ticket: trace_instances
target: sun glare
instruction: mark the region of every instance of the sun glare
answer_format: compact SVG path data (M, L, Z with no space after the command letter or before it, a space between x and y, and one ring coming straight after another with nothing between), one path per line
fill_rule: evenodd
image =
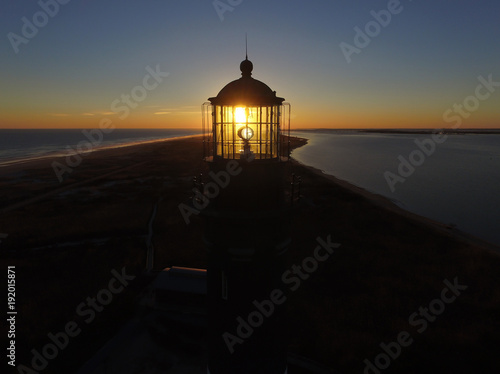
M242 107L236 107L235 110L235 119L236 123L241 124L247 123L246 108Z

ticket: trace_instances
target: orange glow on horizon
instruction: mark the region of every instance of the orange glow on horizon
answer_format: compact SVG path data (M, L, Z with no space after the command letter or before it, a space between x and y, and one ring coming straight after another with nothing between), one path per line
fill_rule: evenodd
M104 119L111 121L116 128L201 128L201 112L191 108L190 111L180 112L163 110L154 111L149 113L133 112L125 119L121 119L117 114L110 112L89 112L69 113L59 112L31 113L11 110L0 115L0 128L7 129L38 129L51 128L60 129L83 128L99 128L100 121ZM350 128L357 129L382 128L386 129L417 128L429 129L452 128L454 124L445 122L442 117L443 113L439 111L429 112L424 112L416 110L412 112L394 111L385 114L383 110L362 110L355 112L351 110L339 111L334 109L321 111L316 109L302 108L296 105L294 110L292 106L291 129L337 128L346 129ZM468 118L464 118L459 128L500 128L500 124L494 112L485 107L485 111L473 113ZM246 122L245 108L236 108L237 121L242 123Z

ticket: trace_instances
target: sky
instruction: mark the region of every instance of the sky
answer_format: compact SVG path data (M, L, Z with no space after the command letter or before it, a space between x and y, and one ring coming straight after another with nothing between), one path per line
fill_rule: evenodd
M239 64L245 57L245 35L248 35L248 55L254 66L253 77L266 83L292 106L292 128L500 128L500 2L496 0L382 0L303 1L291 0L190 0L176 1L154 0L4 0L1 5L0 20L1 35L0 54L0 128L97 128L104 121L112 121L117 128L195 128L201 126L201 105L230 82L240 77Z

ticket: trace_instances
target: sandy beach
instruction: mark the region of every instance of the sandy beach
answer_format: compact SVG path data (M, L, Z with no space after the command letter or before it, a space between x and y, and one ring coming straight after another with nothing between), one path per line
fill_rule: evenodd
M492 373L500 370L500 359L493 352L500 335L500 301L499 248L447 226L405 211L385 198L293 161L289 165L289 172L302 177L302 200L295 210L290 265L301 263L314 249L316 237L330 237L340 245L333 256L319 267L289 299L290 351L312 359L342 373L359 373L382 352L381 344L396 341L400 332L408 332L412 341L383 373L469 373L473 372ZM126 267L127 273L138 276L131 287L117 297L44 372L73 372L101 346L134 311L134 301L149 278L144 275L148 248L154 246L153 270L158 271L171 265L204 268L206 264L202 238L203 219L195 216L188 226L177 208L191 199L192 177L206 171L202 157L201 136L96 151L84 156L78 166L60 182L53 169L52 162L67 162L64 158L38 160L0 168L0 233L7 235L0 244L2 266L15 265L17 270L18 308L19 316L17 346L18 361L29 363L31 349L43 346L50 331L60 331L68 321L81 319L74 309L86 297L95 293L108 282L111 270ZM447 284L455 281L467 288L442 310L433 314L422 331L411 316L420 310L440 298ZM304 146L306 140L293 138L292 147Z

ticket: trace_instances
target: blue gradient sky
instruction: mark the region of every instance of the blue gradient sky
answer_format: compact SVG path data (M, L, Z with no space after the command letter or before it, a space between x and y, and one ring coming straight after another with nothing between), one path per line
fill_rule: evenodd
M255 66L253 77L263 81L293 105L292 127L381 128L452 127L454 123L444 122L442 114L475 92L480 75L500 83L500 2L496 0L474 1L470 0L400 1L402 11L358 54L353 54L348 64L339 46L342 41L354 45L355 27L363 29L373 18L369 11L387 9L388 1L349 1L243 0L220 19L211 0L160 1L156 0L113 0L107 1L73 0L59 7L59 12L15 53L7 34L11 32L22 36L23 16L30 20L41 9L36 1L11 0L2 2L0 60L1 66L0 127L18 128L65 127L98 127L101 118L109 118L119 127L200 127L200 106L209 96L215 96L224 85L240 76L239 64L245 55L245 33L248 33L249 55ZM122 119L110 109L111 103L141 84L149 66L157 67L170 74ZM459 124L463 128L500 127L500 86Z

